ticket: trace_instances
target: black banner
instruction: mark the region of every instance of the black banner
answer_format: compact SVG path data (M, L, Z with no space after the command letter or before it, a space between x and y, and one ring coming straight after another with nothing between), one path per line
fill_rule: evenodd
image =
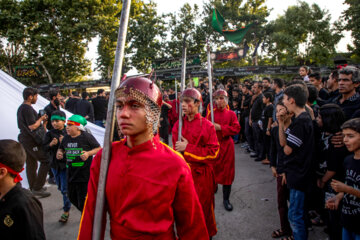
M152 63L152 68L156 70L170 70L181 69L182 63L182 59L180 58L175 58L171 59L161 59L155 60L153 64ZM188 56L186 60L186 68L188 68L201 67L201 63L200 56L198 55L191 55L193 56Z

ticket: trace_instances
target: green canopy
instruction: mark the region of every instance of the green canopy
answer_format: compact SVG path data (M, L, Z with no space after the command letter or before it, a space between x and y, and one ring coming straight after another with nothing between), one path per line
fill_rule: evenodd
M240 44L245 36L247 32L253 25L253 23L249 24L243 28L236 30L223 30L223 26L225 21L221 14L219 13L217 9L213 9L212 21L212 25L213 29L223 35L227 40L232 42L236 44Z

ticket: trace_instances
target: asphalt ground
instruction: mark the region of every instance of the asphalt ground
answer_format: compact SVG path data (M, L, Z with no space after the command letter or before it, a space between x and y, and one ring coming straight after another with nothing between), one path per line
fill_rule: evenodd
M259 162L255 162L238 144L235 145L236 157L236 164L235 180L233 184L230 200L234 208L233 212L227 212L224 208L222 202L222 189L221 185L215 196L215 210L218 232L213 240L264 240L271 239L271 232L280 228L279 216L277 211L276 188L276 183L275 179L272 175L268 165L264 165ZM44 226L47 239L52 240L71 240L77 238L78 231L81 214L75 207L71 208L69 221L65 224L59 223L58 220L62 213L62 196L55 185L48 185L48 189L52 194L50 197L41 199L44 211ZM309 240L324 240L328 238L323 231L323 227L315 227L309 233ZM107 227L106 239L110 239L109 234L109 223Z

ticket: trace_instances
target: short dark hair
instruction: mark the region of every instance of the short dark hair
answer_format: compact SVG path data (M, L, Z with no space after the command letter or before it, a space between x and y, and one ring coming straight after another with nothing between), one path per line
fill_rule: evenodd
M26 153L22 145L16 141L8 139L4 139L6 140L0 140L0 163L1 163L9 167L13 170L17 172L20 172L23 168L26 158ZM12 173L11 176L15 177Z
M339 74L338 70L333 70L331 73L332 78L336 79L336 81L338 81L339 75Z
M326 105L321 106L319 110L319 114L321 117L323 124L322 130L325 132L334 133L340 132L342 124L345 122L345 115L342 109L336 104L324 104Z
M357 83L360 82L360 74L359 69L354 66L348 66L344 68L342 68L339 72L339 74L352 75L352 81L353 83Z
M265 98L270 100L270 102L273 102L273 98L274 98L272 93L268 92L266 92L263 94Z
M79 93L77 91L73 91L72 94L74 96L79 96Z
M57 96L59 92L58 90L50 90L49 92L49 96L50 102L52 99L52 98Z
M290 86L289 86L285 89L284 94L287 95L288 98L293 98L295 102L296 106L303 108L307 102L308 94L304 87L302 85L298 84L294 84Z
M317 80L321 80L321 76L320 73L316 72L312 73L307 76L310 78L311 77L316 79Z
M98 89L97 91L97 95L103 94L102 93L106 90L103 89Z
M279 78L275 78L274 80L273 78L274 84L276 84L279 88L283 88L284 84L284 80Z
M81 95L83 99L86 99L89 95L90 94L86 92L82 92Z
M352 119L351 119L345 122L341 127L342 130L346 129L350 129L356 131L358 133L360 133L360 118L354 118Z
M38 90L36 88L28 87L24 89L23 92L23 100L27 100L30 96L34 96L38 94Z
M271 80L271 79L267 77L265 77L261 80L265 80L269 82L270 84Z
M318 98L318 92L317 88L313 85L311 84L307 84L308 94L308 100L311 104L312 103Z

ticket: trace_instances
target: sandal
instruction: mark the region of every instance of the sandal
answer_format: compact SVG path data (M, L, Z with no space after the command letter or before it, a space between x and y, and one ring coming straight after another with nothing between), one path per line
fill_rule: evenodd
M312 219L311 218L311 223L315 226L322 226L324 225L324 221L322 220L320 216L318 216L316 217Z
M67 214L63 213L60 218L59 221L59 222L64 223L66 223L68 221L69 215L70 214Z
M281 240L294 240L294 237L292 235L287 237L281 238Z
M271 235L272 238L277 238L282 237L288 234L285 233L285 232L280 229L273 231Z

